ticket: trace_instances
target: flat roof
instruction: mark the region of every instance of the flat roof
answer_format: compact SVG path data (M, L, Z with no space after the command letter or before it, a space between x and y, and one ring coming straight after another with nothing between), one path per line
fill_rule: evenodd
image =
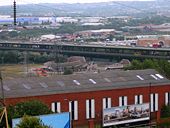
M54 94L71 93L81 92L98 91L102 90L119 89L129 88L142 87L148 86L150 82L152 86L157 86L157 85L161 86L170 84L170 80L169 80L162 75L160 74L156 71L152 69L149 69L145 70L139 70L121 71L119 70L115 71L111 71L96 73L88 73L67 75L63 75L48 77L37 77L17 78L3 81L4 85L4 88L5 98L9 98L26 97L33 96L50 95Z

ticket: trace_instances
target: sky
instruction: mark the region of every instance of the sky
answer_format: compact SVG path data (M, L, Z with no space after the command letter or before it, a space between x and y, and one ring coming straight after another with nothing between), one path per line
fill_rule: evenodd
M18 4L31 4L46 3L89 3L100 2L104 2L115 1L113 0L15 0L17 3ZM13 0L0 0L0 6L7 5L12 5L13 1ZM137 1L149 1L147 0L134 0ZM126 0L115 0L118 1L128 1ZM130 1L135 1L133 0L127 0Z

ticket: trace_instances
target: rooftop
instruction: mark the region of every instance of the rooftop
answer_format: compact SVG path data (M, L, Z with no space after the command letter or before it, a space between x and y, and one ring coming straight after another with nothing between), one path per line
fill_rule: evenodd
M115 29L101 29L97 30L92 30L80 31L81 32L86 32L97 33L101 33L104 32L102 33L107 32L115 32Z
M33 96L48 95L65 93L82 92L95 91L104 90L117 89L126 88L141 87L148 86L151 82L153 87L154 86L160 85L161 86L170 84L170 80L167 79L156 71L151 69L147 69L149 70L144 70L122 71L110 71L98 73L92 73L84 74L59 76L47 77L39 77L21 78L8 80L4 80L4 89L5 97L7 98L24 97Z

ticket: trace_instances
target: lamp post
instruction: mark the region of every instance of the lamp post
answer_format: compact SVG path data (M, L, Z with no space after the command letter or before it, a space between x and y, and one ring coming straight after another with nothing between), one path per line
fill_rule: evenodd
M72 113L72 109L70 113L69 108L70 107L68 107L68 111L70 114L70 118L71 128L73 128L73 122ZM69 106L70 102L68 99L64 99L64 101L66 101L68 106Z
M151 124L151 81L149 84L149 127L151 128L152 127Z

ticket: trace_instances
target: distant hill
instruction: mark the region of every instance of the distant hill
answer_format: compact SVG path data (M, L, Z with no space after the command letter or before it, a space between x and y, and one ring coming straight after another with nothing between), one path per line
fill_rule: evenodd
M169 1L159 0L157 1L140 1L132 2L128 1L124 2L110 2L83 4L84 3L68 4L35 4L21 5L17 5L17 13L21 15L29 15L31 14L35 16L107 16L126 15L132 15L136 16L140 14L141 15L145 14L156 13L159 11L168 11L170 8L170 3ZM1 6L0 9L0 15L12 15L13 13L13 8L10 6Z

